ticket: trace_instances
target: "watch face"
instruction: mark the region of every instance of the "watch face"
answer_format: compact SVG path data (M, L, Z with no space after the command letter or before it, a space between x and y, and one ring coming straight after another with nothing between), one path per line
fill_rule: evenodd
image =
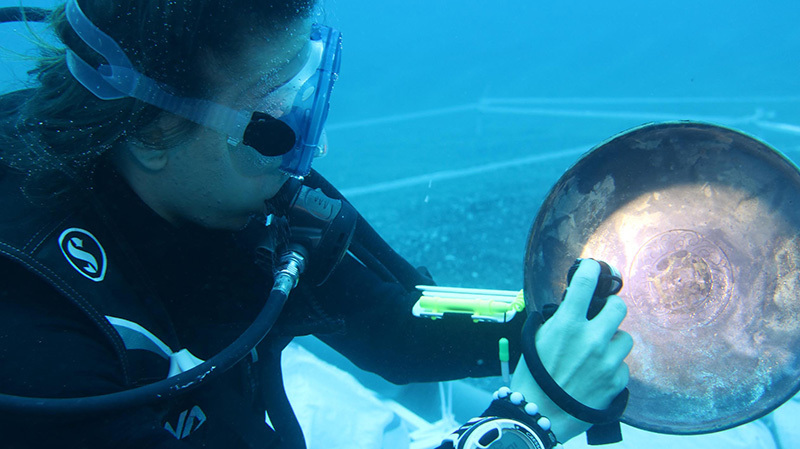
M488 446L489 449L544 449L542 444L538 441L514 429L507 429L502 430L500 437Z
M461 449L552 449L556 444L547 445L544 441L550 442L550 440L543 440L541 436L537 434L535 430L520 422L511 419L492 417L488 417L476 423L467 425L465 431L459 436L456 448Z

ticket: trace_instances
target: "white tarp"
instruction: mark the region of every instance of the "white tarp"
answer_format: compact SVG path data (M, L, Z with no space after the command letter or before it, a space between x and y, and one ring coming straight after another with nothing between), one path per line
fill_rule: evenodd
M305 433L308 449L420 449L433 447L430 432L439 433L443 436L450 431L432 422L424 444L411 438L421 426L419 418L392 401L384 401L374 392L364 387L350 374L320 359L299 345L293 343L286 348L283 355L284 376L287 393ZM623 425L623 442L599 447L603 449L693 449L723 448L728 449L792 449L800 447L800 395L765 418L730 430L706 435L682 436L656 434ZM586 444L585 436L581 435L565 444L564 449L582 449L591 447ZM439 401L435 396L431 401Z

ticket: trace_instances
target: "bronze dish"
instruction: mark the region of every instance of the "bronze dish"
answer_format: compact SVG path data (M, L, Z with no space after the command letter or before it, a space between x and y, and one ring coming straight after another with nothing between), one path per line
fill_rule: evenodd
M535 219L526 248L524 290L528 308L540 311L545 304L559 302L564 290L567 270L577 257L590 257L607 261L621 271L625 284L620 294L630 309L622 328L633 336L636 345L626 361L631 368L630 400L622 421L645 430L671 434L709 433L740 425L769 413L800 391L800 222L800 171L785 156L758 140L731 129L695 122L647 124L616 136L588 152L562 176L548 194Z

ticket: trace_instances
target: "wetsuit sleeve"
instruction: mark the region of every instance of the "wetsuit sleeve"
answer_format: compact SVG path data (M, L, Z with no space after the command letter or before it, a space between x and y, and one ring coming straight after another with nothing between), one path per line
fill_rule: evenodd
M436 320L414 317L410 311L420 294L416 292L410 293L399 284L382 281L373 273L351 257L346 257L326 283L313 290L313 296L330 315L343 317L343 331L317 337L347 357L361 368L378 374L394 383L422 382L499 375L498 340L502 337L509 338L512 355L512 369L520 354L519 343L522 325L525 319L524 312L507 324L475 323L466 315L455 315Z
M96 395L118 391L125 387L117 356L106 339L79 310L34 276L0 259L0 393L28 397L75 397ZM22 417L0 412L0 433L3 447L14 448L48 447L69 448L99 447L181 449L200 447L173 437L161 426L163 416L155 409L144 407L113 414L83 418L63 416L58 419L42 417Z

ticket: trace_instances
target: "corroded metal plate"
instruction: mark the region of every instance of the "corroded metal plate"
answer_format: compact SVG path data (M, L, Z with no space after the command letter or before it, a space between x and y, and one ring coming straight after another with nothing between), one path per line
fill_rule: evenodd
M635 346L627 361L631 369L630 401L622 421L637 427L662 433L683 434L706 433L726 429L763 416L800 391L800 172L790 161L764 143L733 130L702 123L676 122L646 125L618 135L584 155L552 188L535 219L527 245L524 288L528 307L539 311L544 304L559 301L565 286L565 274L576 257L592 257L610 262L622 272L625 286L620 294L630 309L622 328L634 336Z

